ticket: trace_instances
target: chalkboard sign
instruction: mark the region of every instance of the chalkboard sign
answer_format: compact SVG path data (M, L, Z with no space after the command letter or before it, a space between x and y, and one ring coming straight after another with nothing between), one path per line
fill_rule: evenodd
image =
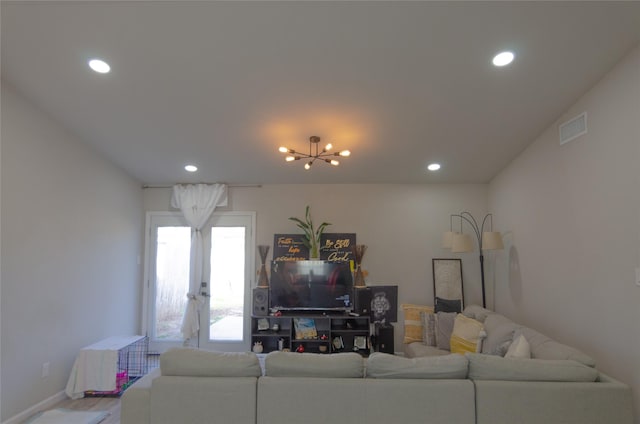
M304 244L305 238L303 234L274 234L273 261L289 261L308 260L309 256L309 249Z
M352 251L352 246L355 246L356 242L356 233L326 233L321 236L320 251L320 259L328 261L349 261L354 259Z

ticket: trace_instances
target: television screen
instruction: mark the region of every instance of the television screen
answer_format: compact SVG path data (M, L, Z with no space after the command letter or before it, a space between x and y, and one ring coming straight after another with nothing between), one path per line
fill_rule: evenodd
M349 262L309 261L273 261L271 268L270 293L270 307L282 310L351 310L351 298L353 287L353 280Z

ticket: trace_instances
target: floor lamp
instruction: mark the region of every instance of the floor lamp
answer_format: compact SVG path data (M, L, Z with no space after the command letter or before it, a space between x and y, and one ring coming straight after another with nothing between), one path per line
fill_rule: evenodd
M467 222L472 228L476 236L480 254L479 256L481 272L482 294L482 305L486 309L484 262L483 250L500 250L504 248L502 237L500 232L494 232L492 226L492 213L486 214L480 226L476 220L469 212L464 211L459 214L454 214L450 215L450 231L444 233L441 247L449 249L454 253L461 253L472 252L474 248L471 235L463 233L463 220ZM460 232L453 232L453 218L460 218ZM489 231L485 231L485 225L488 219Z

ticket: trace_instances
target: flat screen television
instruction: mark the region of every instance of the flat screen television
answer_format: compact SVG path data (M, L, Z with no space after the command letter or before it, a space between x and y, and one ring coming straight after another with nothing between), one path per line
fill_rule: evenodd
M325 311L329 310L342 311L352 310L353 278L349 262L332 262L331 261L272 261L269 298L270 308L281 310L292 310Z

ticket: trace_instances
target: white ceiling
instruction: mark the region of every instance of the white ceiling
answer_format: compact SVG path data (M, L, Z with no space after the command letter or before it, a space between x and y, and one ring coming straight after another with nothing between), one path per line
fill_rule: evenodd
M1 6L2 79L144 184L158 185L179 182L276 183L390 183L459 182L486 183L505 166L640 41L640 2L440 2L358 1L158 2L3 1ZM282 144L305 151L311 134L353 153L336 168L320 162L305 172L300 161L287 164L277 149ZM494 68L490 62L494 54L507 48L516 52L516 62L505 68ZM102 57L112 65L112 73L102 76L87 69L86 62L93 57ZM437 174L425 171L426 164L436 161L444 166ZM182 167L191 162L201 168L196 174L188 174Z

